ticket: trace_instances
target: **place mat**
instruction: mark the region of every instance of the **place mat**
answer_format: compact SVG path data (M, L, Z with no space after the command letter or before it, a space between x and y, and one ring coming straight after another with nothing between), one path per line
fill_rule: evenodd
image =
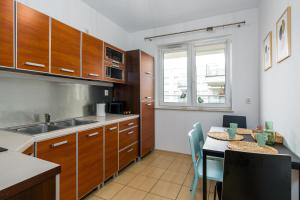
M208 135L210 137L218 140L229 141L239 141L244 139L244 137L240 135L236 135L234 139L229 139L229 136L227 132L209 132Z
M255 153L268 154L278 154L278 150L275 149L275 148L268 146L262 147L258 146L258 144L253 142L237 141L233 141L228 143L228 148L231 150L245 152Z
M275 143L279 144L283 144L283 137L280 133L276 132ZM251 134L252 137L255 141L256 139L256 134L258 133L254 132L252 133Z
M238 128L237 128L237 134L244 135L250 135L254 132L250 129Z

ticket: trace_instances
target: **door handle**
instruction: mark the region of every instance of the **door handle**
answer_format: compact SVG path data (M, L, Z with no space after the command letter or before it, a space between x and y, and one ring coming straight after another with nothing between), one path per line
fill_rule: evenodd
M152 99L152 97L148 96L149 97L145 97L145 99Z
M68 141L66 140L64 141L62 141L51 145L52 148L58 147L64 145L68 143Z
M63 72L74 73L76 71L74 70L65 68L61 68L59 69Z
M129 153L133 151L135 149L132 148L128 150L127 153Z
M145 72L145 74L149 75L153 75L152 74L151 72Z
M43 64L36 63L30 62L26 62L23 64L30 66L38 67L41 68L45 68L45 65Z
M93 137L99 135L99 133L97 132L89 134L88 133L87 137Z
M134 123L132 122L127 125L130 126L134 125Z
M108 129L111 131L118 129L116 128L118 127L113 127Z
M89 73L88 76L97 77L99 77L99 74Z
M134 131L130 131L129 133L128 131L128 135L130 135L134 133Z

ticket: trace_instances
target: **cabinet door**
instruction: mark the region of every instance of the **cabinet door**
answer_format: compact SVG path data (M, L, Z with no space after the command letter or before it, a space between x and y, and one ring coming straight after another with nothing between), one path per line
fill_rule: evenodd
M154 69L154 58L151 56L141 51L140 66L141 70L140 68L141 75L140 73L140 95L141 101L153 101L154 99L154 75L153 77Z
M126 148L121 151L120 150L119 157L119 170L123 169L125 167L132 162L135 161L138 156L138 144L136 143Z
M0 3L0 66L9 67L13 67L14 64L13 59L13 50L14 52L13 45L13 25L14 27L13 12L14 7L13 4L13 0L1 0Z
M141 74L141 76L144 75L148 76L153 78L154 76L154 58L150 55L149 55L146 53L142 51L141 50L140 56L141 56L140 60L141 58L140 64L141 70L140 68Z
M51 52L51 73L60 75L78 77L80 76L80 32L77 30L60 22L56 20L52 19Z
M118 168L118 124L112 124L105 127L105 179L107 179L114 175L113 174L117 172Z
M103 71L102 73L103 67L103 41L97 39L84 33L83 32L82 39L82 74L83 78L98 80L104 79L103 78Z
M155 135L155 127L154 122L155 118L154 113L154 102L143 102L142 104L141 123L141 155L143 156L145 155L154 149Z
M79 198L81 198L93 189L103 182L103 128L96 128L98 129L93 129L81 132L79 132L78 139L78 192Z
M75 133L70 135L61 137L37 143L37 157L41 159L56 163L61 166L60 183L60 200L76 200L76 137Z
M49 72L49 17L22 4L18 2L17 7L17 68L22 69L36 71L45 72Z

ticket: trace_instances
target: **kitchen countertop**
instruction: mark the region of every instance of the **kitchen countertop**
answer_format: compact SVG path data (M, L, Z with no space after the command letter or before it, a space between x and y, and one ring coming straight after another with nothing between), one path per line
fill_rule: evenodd
M21 152L25 150L36 142L38 142L46 140L63 136L85 130L92 129L97 127L104 126L109 124L116 123L127 120L134 119L139 117L139 115L126 115L110 114L106 114L106 116L104 117L92 116L82 117L77 119L93 120L98 122L89 124L72 127L59 130L53 131L32 136L11 132L0 130L0 147L3 147L13 151L16 151Z
M0 164L1 162L0 169L0 199L5 199L13 196L33 186L42 181L59 174L61 169L59 165L46 161L29 156L22 154L18 152L7 150L9 151L0 152Z

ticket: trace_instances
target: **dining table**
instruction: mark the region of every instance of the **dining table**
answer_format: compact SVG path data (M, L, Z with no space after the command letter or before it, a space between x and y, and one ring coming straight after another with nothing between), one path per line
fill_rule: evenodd
M207 158L208 156L213 157L224 158L225 152L227 150L229 150L228 145L229 141L218 140L210 137L208 136L205 141L203 148L203 175L202 179L203 183L203 200L207 200ZM299 172L299 182L300 180L300 158L296 155L284 145L282 144L276 144L272 147L276 149L277 149L279 154L289 155L291 158L291 162L292 170L298 170ZM209 131L210 132L222 132L226 131L226 128L222 127L211 127ZM244 137L243 141L252 142L256 142L253 137L249 134L250 135L243 135ZM300 198L300 181L299 183L299 200Z

